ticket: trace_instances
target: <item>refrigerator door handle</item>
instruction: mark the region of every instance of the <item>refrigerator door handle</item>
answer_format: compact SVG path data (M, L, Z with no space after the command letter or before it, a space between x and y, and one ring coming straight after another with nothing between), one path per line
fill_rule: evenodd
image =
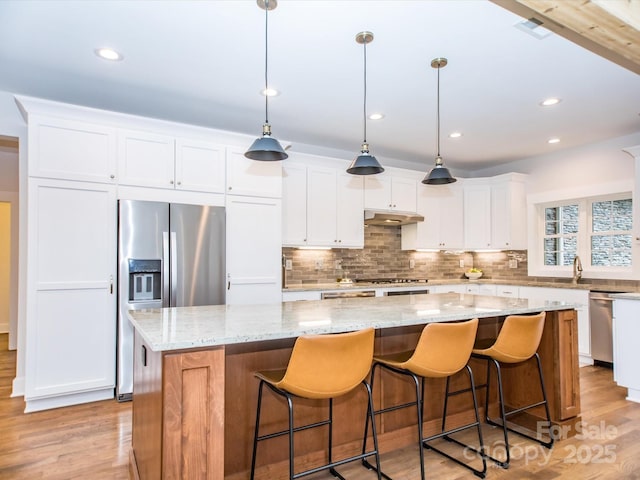
M171 232L171 239L170 243L171 251L171 302L170 306L176 306L177 294L177 275L178 271L177 264L177 239L176 232Z
M170 307L170 273L169 264L170 260L169 249L169 239L168 232L162 232L162 307Z

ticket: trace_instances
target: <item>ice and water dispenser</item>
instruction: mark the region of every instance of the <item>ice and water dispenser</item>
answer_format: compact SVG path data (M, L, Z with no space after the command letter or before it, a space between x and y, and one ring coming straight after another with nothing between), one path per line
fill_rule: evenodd
M146 302L156 300L161 300L161 281L161 260L157 260L129 259L129 302Z

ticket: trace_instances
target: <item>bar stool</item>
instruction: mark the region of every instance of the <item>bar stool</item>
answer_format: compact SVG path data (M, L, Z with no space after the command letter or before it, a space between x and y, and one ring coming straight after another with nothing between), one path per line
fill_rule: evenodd
M371 387L373 388L375 371L378 367L412 378L415 386L416 401L391 406L374 411L376 415L416 405L420 459L421 479L425 479L424 453L422 448L430 449L471 470L480 478L484 478L487 469L472 371L468 363L475 339L478 323L478 318L458 323L431 323L424 327L415 350L386 355L374 356L371 378ZM441 433L425 438L423 434L423 412L425 388L424 389L425 378L446 378L446 386ZM472 397L475 416L475 422L467 425L446 430L446 414L448 397L469 391ZM482 469L477 469L472 466L427 443L438 438L444 438L478 454L482 462ZM448 436L476 426L479 443L478 449L465 444ZM449 393L449 381L451 377L466 368L470 384L470 388ZM365 428L363 451L366 446L367 428ZM388 475L381 473L385 478L390 479ZM370 468L374 468L371 464L366 464Z
M472 357L487 360L487 372L486 383L476 388L486 388L485 409L485 419L488 424L502 428L506 452L506 461L501 461L488 455L486 456L503 468L508 468L510 460L508 437L507 430L535 441L548 448L553 447L554 439L550 436L549 442L507 427L507 417L544 404L548 426L551 427L551 422L540 358L537 351L542 336L546 313L542 312L536 315L522 316L511 315L506 318L495 342L489 348L477 348L473 350ZM535 356L538 369L540 384L543 400L538 402L508 411L505 410L501 369L501 363L508 364L521 364L528 361ZM490 419L488 410L490 387L490 379L491 363L496 369L499 398L500 414L500 422Z
M373 356L374 340L374 329L370 328L359 331L339 334L301 336L295 342L287 368L282 370L256 372L255 376L260 379L250 479L254 478L258 442L288 434L289 444L289 476L290 480L328 469L337 478L344 479L334 468L340 465L375 455L375 464L379 467L379 457L373 410L371 387L365 380L370 370ZM348 393L360 384L364 385L368 395L368 406L365 421L366 426L371 420L374 449L352 457L334 461L332 455L333 399ZM328 427L328 464L297 473L294 472L294 432L327 425ZM259 435L261 408L263 389L265 385L276 394L286 398L288 409L288 429L280 432ZM310 399L329 399L329 414L327 420L300 426L294 427L293 401L295 397Z

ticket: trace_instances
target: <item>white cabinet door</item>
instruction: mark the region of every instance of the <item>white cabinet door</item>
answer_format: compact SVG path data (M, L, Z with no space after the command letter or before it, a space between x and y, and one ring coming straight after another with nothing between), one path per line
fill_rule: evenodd
M488 185L465 185L464 190L464 238L465 248L472 249L483 249L492 248L491 239L491 187Z
M116 157L116 134L115 129L83 122L31 115L29 119L28 144L29 159L28 164L29 176L107 183L115 183L117 166Z
M203 192L220 193L225 193L226 169L226 146L201 141L181 138L175 140L175 189Z
M430 293L466 293L468 284L452 284L450 285L434 285L429 287Z
M417 183L414 179L394 176L392 177L391 198L392 209L395 210L409 212L416 212L417 206Z
M512 298L519 298L520 290L520 286L504 285L496 285L496 295L498 296Z
M364 182L364 205L366 209L399 211L410 212L416 212L417 206L417 183L414 179L395 176L383 173L379 175L366 176Z
M638 338L640 338L640 300L616 299L613 302L613 356L614 380L617 384L628 388L627 399L640 403L640 374L638 367L640 360L640 350L638 346Z
M392 209L391 192L391 176L383 174L365 176L364 181L364 205L366 209L383 210L388 210Z
M281 302L282 298L281 267L282 244L281 227L281 199L276 199L228 195L226 204L227 224L227 304L255 304Z
M175 152L174 137L147 132L127 130L118 130L118 161L119 183L125 185L166 188L174 188L175 178L174 164Z
M244 155L245 150L234 147L227 148L227 193L237 195L256 196L260 197L281 198L282 194L282 162L278 161L260 161L248 159Z
M356 176L342 172L338 172L337 177L337 197L336 226L338 246L342 248L364 248L364 179L360 176Z
M425 249L462 249L464 244L463 227L463 192L461 186L453 184L434 187L419 185L418 190L417 212L425 218L424 222L402 226L402 249L406 250Z
M491 229L492 233L491 240L493 248L522 250L527 249L526 198L524 182L520 181L501 180L491 185Z
M27 287L25 378L25 397L28 411L112 397L115 382L116 302L113 283L116 276L116 203L115 186L30 179L28 187L29 209L29 239L27 247L29 259ZM77 396L85 392L89 397Z
M336 170L332 168L308 167L307 172L307 244L315 246L325 246L334 247L338 246L336 227L337 189Z
M307 239L307 167L303 165L299 165L292 163L287 163L283 165L282 202L282 224L283 246L291 246L293 247L306 245Z

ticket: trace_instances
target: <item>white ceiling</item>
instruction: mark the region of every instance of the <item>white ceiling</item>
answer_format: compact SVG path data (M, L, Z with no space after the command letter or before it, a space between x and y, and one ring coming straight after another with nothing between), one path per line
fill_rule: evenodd
M283 93L270 100L270 118L274 137L293 143L292 151L312 145L358 153L362 141L363 79L363 47L355 42L356 33L369 29L376 38L367 48L368 112L384 112L384 120L368 122L368 140L373 154L385 165L393 165L393 159L415 163L417 169L429 169L435 155L436 70L430 67L431 59L444 55L450 62L441 72L441 152L447 167L470 171L564 148L587 144L640 131L640 76L554 35L540 40L513 27L524 20L488 1L280 0L277 9L269 13L269 84ZM264 84L264 13L253 0L199 1L64 1L0 0L0 90L146 116L259 135L264 117L264 97L258 94ZM110 46L124 54L124 62L107 62L94 55L95 47ZM540 107L538 102L552 95L564 99L556 107ZM456 140L446 137L454 129L464 133ZM561 143L549 146L547 138L559 136Z

